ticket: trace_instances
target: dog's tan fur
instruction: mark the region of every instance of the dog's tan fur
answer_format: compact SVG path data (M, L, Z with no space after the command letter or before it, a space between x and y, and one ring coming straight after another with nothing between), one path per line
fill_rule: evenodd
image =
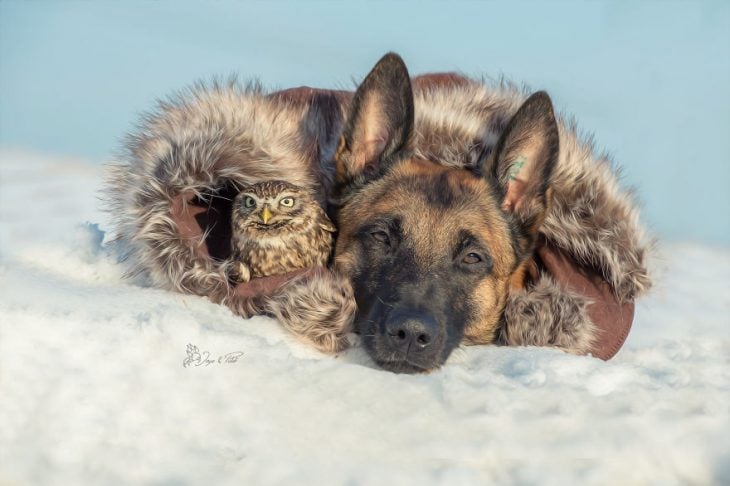
M451 251L452 242L460 229L467 227L480 235L489 245L492 255L496 256L493 271L489 279L481 282L471 295L464 295L462 299L471 301L476 311L466 329L465 338L468 344L488 344L494 341L495 329L499 322L507 298L510 281L517 263L508 238L509 230L505 221L499 211L499 202L490 187L484 180L465 171L445 167L423 159L413 158L401 163L386 176L368 186L367 190L353 197L339 215L340 237L338 241L336 262L339 272L344 275L357 275L361 267L368 264L353 236L360 225L381 215L397 213L402 217L404 238L412 244L417 262L426 262L422 270L433 279L439 279L439 274L431 272L428 263ZM460 207L446 209L436 208L427 201L423 192L409 188L407 181L415 177L420 179L445 180L452 190L462 196L465 203ZM437 189L440 183L434 182L432 186Z

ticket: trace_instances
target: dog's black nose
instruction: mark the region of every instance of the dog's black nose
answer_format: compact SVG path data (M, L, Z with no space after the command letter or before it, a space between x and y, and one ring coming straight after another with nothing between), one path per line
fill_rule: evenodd
M385 328L386 334L392 348L409 353L419 353L426 352L439 338L440 329L436 320L431 316L427 314L413 313L398 313L391 316L386 323Z

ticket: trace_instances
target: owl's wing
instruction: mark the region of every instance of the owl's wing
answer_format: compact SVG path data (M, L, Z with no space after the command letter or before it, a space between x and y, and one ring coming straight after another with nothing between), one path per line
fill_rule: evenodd
M326 231L331 232L333 233L337 231L337 230L335 226L331 221L325 214L321 214L318 220L318 226L322 229Z

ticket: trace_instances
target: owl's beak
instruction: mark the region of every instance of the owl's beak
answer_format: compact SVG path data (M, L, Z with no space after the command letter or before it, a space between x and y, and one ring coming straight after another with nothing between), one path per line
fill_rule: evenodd
M273 216L273 215L268 208L268 207L265 206L262 211L261 210L260 216L264 224L268 224L268 222Z

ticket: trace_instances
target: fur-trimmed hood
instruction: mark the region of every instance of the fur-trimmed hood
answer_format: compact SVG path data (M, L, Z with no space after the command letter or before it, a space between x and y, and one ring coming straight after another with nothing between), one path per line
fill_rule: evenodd
M219 261L225 259L225 248L214 248L206 242L210 232L219 232L228 225L225 210L218 209L242 185L273 179L283 179L312 190L323 204L333 182L333 170L330 163L334 145L332 139L340 129L336 124L342 118L336 93L312 92L306 101L289 96L268 95L258 83L242 85L234 80L224 84L198 85L160 102L155 110L143 116L141 123L127 138L121 160L109 168L105 195L118 237L124 244L133 272L148 274L156 285L183 292L205 295L227 291L228 283ZM206 215L220 220L197 224L205 231L182 224L180 215L188 213L188 205L205 208ZM332 116L328 118L320 115L319 108L328 109ZM196 226L191 216L185 223Z
M276 316L286 327L326 352L342 349L355 308L347 279L328 271L299 276L263 300L246 295L250 292L231 287L226 276L230 202L239 185L270 179L284 179L313 189L323 205L332 190L334 175L332 162L350 98L350 93L300 88L268 94L258 85L199 85L159 104L127 139L126 150L118 163L110 168L106 194L118 238L127 250L134 271L150 275L156 285L183 292L209 296L245 316L263 312ZM552 179L553 202L542 231L546 249L553 249L580 267L595 269L607 290L591 294L557 281L549 266L536 257L532 282L524 291L511 294L498 340L504 344L557 346L573 353L591 352L607 359L617 351L629 329L611 344L600 347L602 327L590 311L596 296L608 295L619 305L629 304L651 286L645 263L647 244L631 194L619 187L614 168L606 156L596 154L589 140L578 135L575 124L559 117L560 157ZM413 79L416 120L413 147L416 155L451 166L473 168L478 158L491 150L505 126L527 95L507 83L491 83L454 74L423 75ZM609 314L606 323L616 319Z

